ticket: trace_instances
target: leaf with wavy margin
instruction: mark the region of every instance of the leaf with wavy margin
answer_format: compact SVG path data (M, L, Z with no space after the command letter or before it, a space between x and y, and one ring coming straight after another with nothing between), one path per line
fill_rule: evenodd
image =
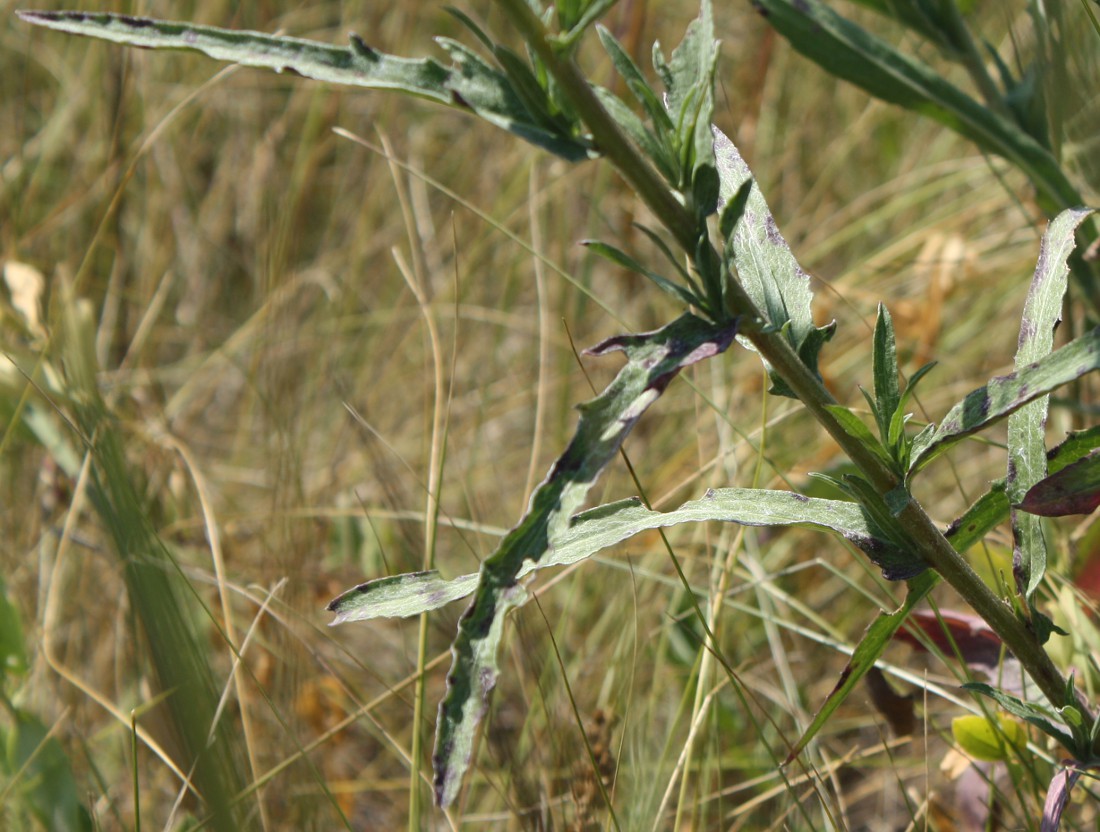
M398 91L476 113L479 117L569 161L579 161L591 156L591 149L579 138L550 123L542 107L528 108L520 94L523 79L493 68L465 46L445 38L436 39L453 61L449 68L432 59L412 59L386 54L368 46L360 36L352 34L347 48L305 39L115 14L66 11L20 11L16 13L24 21L52 29L138 47L198 51L220 61L284 72L288 70L308 78L343 85Z
M598 476L618 451L634 424L684 367L726 351L734 337L736 325L717 326L687 313L655 333L614 337L588 351L592 356L622 350L628 362L598 398L580 406L581 417L572 441L533 494L523 520L507 534L496 551L481 566L475 598L460 620L452 650L453 660L439 714L434 755L436 799L440 806L449 806L457 796L472 756L477 728L488 707L488 698L498 675L496 656L504 615L527 599L519 576L526 563L543 563Z

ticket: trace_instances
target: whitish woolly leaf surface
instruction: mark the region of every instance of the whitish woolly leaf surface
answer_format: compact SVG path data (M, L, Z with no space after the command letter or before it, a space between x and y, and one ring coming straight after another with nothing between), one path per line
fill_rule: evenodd
M566 530L550 540L551 548L538 563L527 561L516 576L520 579L535 570L575 563L644 531L686 523L715 521L757 526L810 526L837 532L873 558L882 567L885 553L890 557L912 559L896 549L869 523L857 503L811 498L790 492L731 488L710 490L703 498L685 503L677 509L667 512L650 511L634 498L602 506L577 515ZM475 591L478 575L464 575L447 582L435 571L413 573L370 581L339 596L327 608L338 615L332 624L384 617L409 617L433 610Z
M1066 210L1052 221L1043 237L1038 260L1023 312L1015 365L1017 371L1050 354L1053 348L1054 328L1061 319L1061 308L1068 282L1068 258L1075 247L1075 230L1091 212L1085 209ZM1008 471L1006 479L1007 495L1013 504L1022 502L1030 489L1047 475L1045 434L1049 397L1044 394L1008 417ZM1047 553L1039 518L1033 514L1013 510L1012 517L1014 547L1013 569L1019 591L1030 599L1045 573Z
M22 11L16 13L27 22L62 31L144 48L196 50L217 60L282 72L288 70L308 78L332 83L396 91L471 110L484 119L573 162L587 157L590 151L580 140L548 127L544 120L525 106L508 77L491 67L467 48L442 38L439 43L450 55L454 64L448 68L431 59L411 59L385 54L367 45L360 37L352 34L350 47L339 47L304 39L105 13Z
M936 430L918 437L914 442L910 475L919 470L954 443L1002 419L1029 402L1100 368L1100 327L1091 330L1069 344L1017 372L992 379L987 385L972 392L950 410Z
M735 227L732 240L727 241L726 248L740 281L769 325L784 332L804 363L817 373L818 353L835 331L835 325L815 327L811 308L813 297L809 277L801 268L782 235L759 187L753 182L742 217ZM722 206L733 199L742 185L752 179L751 171L730 139L716 128L712 128L715 156L720 182L719 199ZM794 397L785 382L768 367L773 393ZM743 345L751 349L751 345L742 339Z
M733 340L736 326L715 326L688 313L657 332L611 338L588 352L595 355L624 351L627 363L599 397L581 406L581 418L572 441L532 496L525 516L505 537L498 549L482 563L474 601L461 619L452 649L453 659L446 695L440 706L434 758L436 799L441 806L449 806L457 796L471 760L477 728L487 708L489 693L495 685L498 671L496 655L505 613L527 599L518 580L526 562L540 563L553 552L552 541L558 539L604 467L612 459L634 424L682 368L725 351Z

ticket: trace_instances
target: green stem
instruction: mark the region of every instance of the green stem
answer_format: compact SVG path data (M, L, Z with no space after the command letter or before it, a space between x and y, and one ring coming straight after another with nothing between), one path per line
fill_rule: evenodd
M549 33L524 0L497 0L500 6L559 84L588 127L600 151L604 153L689 255L694 255L699 238L705 231L619 128L594 95L590 85L571 58L558 54ZM897 518L916 554L938 572L995 631L1053 705L1062 705L1067 683L1035 637L1004 600L998 598L951 545L913 497ZM826 407L837 402L781 334L763 331L758 322L763 318L740 283L733 280L728 288L729 308L747 322L741 330L876 489L885 494L900 485L894 473L857 440L850 437Z

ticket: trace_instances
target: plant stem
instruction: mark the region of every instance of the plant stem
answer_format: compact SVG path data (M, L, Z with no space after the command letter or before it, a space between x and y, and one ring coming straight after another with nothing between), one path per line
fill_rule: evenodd
M497 0L507 16L549 70L588 127L598 147L626 179L689 255L694 256L698 242L706 230L698 226L694 217L627 138L593 93L592 88L572 59L557 52L552 37L524 0ZM1066 682L1036 638L1006 602L996 596L952 546L912 496L897 519L915 553L942 576L996 632L1054 706L1064 705ZM894 473L857 440L848 435L826 406L837 403L816 375L802 362L786 339L779 333L763 331L759 324L763 318L742 286L733 280L727 290L730 309L745 321L741 330L876 489L885 494L900 485Z

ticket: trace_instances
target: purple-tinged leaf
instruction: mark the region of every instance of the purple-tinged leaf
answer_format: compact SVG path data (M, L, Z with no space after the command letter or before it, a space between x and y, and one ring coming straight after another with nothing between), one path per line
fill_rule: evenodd
M914 699L912 694L903 695L898 693L887 680L883 672L872 666L866 676L867 687L874 707L886 720L894 737L912 736L915 726L915 718Z
M1041 480L1029 489L1017 508L1032 515L1052 517L1080 514L1091 514L1100 504L1100 451L1096 451L1063 468L1056 473Z
M1083 773L1071 759L1063 762L1064 766L1053 778L1049 786L1043 809L1040 832L1058 832L1062 815L1070 797L1071 790Z
M914 441L910 471L910 477L957 442L980 431L1004 418L1024 405L1100 368L1100 327L1088 331L1078 338L1047 356L1014 373L992 379L987 385L973 391L951 409L936 430L917 437Z

